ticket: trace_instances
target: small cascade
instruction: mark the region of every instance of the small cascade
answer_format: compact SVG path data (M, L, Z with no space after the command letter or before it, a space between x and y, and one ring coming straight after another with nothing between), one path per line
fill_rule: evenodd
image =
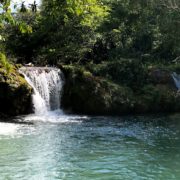
M179 75L174 72L172 75L172 76L177 88L178 88L179 91L180 89L180 75Z
M63 75L60 69L53 68L27 67L22 67L21 69L20 67L20 72L24 74L26 81L32 86L34 90L34 95L33 93L32 98L35 114L38 115L43 115L49 111L57 110L60 109L60 96L62 87L64 82Z

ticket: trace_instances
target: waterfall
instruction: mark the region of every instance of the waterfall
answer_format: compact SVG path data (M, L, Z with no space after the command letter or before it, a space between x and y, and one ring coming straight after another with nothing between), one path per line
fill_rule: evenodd
M48 68L30 67L22 67L21 69L20 67L20 72L24 74L25 78L26 81L33 87L34 91L32 98L34 109L36 115L43 115L50 111L56 110L60 109L60 96L62 88L64 82L63 77L63 75L60 69L52 68Z
M178 88L179 91L180 89L180 75L179 75L174 72L172 75L172 76L177 88Z

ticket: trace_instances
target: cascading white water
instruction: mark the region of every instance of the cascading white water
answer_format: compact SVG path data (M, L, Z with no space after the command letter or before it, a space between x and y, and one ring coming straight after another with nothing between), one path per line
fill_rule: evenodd
M52 68L38 68L34 67L30 68L22 67L24 68L20 68L20 72L24 74L25 78L26 81L32 86L34 90L34 94L32 96L33 103L34 109L36 115L43 115L47 113L49 111L56 110L60 109L60 95L62 87L64 82L62 78L63 75L60 69Z
M178 88L179 91L180 89L180 75L179 75L174 72L172 75L172 76L177 88Z

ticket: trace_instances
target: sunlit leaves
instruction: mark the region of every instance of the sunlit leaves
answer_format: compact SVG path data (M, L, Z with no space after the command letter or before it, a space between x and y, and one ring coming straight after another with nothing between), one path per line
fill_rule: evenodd
M104 5L97 0L64 0L62 1L56 0L48 2L45 3L45 9L47 14L52 17L57 18L57 15L61 13L64 17L65 22L67 22L67 19L74 18L80 18L81 20L80 24L83 25L87 26L91 26L95 28L99 25L109 13L108 14L109 8L109 7Z
M20 22L18 24L19 29L21 32L22 33L32 33L32 27L30 27L30 26Z
M0 62L4 67L6 64L6 56L2 53L0 51Z
M12 69L12 65L7 62L6 60L6 56L2 53L0 51L0 63L3 67L4 65L4 68L7 72L8 74Z
M0 15L0 31L2 27L4 27L5 24L10 24L10 25L18 27L21 32L24 33L32 33L32 28L29 26L25 24L20 22L16 22L13 17L11 13L10 3L12 1L8 0L1 0L0 3L0 9L2 12Z
M54 58L53 56L63 59L77 59L79 60L84 58L86 52L92 52L93 45L96 41L96 33L97 29L101 26L102 22L106 21L106 18L109 13L109 7L101 2L103 1L95 0L55 0L53 1L43 0L42 9L41 15L42 15L42 25L43 32L47 33L46 41L48 41L47 48L43 46L43 53L47 52L50 58ZM55 49L55 51L49 51L49 49Z

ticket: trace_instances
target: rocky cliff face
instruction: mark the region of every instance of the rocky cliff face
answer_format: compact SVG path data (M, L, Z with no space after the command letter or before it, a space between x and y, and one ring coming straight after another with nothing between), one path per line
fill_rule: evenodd
M31 97L32 89L27 83L24 79L17 71L13 70L12 72L8 73L4 69L0 68L0 117L6 117L18 115L28 113L31 102Z
M88 72L80 69L73 69L67 68L65 72L66 79L66 83L64 87L64 91L62 101L62 107L66 109L71 108L73 112L77 113L90 114L119 114L123 112L127 112L132 110L135 102L133 93L130 89L126 87L122 87L103 78L98 77L94 76Z
M134 90L129 88L125 86L121 86L106 79L97 76L93 76L91 73L80 67L76 68L70 66L66 66L63 70L66 78L66 83L64 87L64 92L62 98L62 108L67 109L71 109L74 113L93 114L118 114L130 112L148 112L154 111L159 112L176 111L180 110L180 98L177 93L177 89L172 77L170 71L162 69L150 69L147 73L148 83L140 85L138 90Z

